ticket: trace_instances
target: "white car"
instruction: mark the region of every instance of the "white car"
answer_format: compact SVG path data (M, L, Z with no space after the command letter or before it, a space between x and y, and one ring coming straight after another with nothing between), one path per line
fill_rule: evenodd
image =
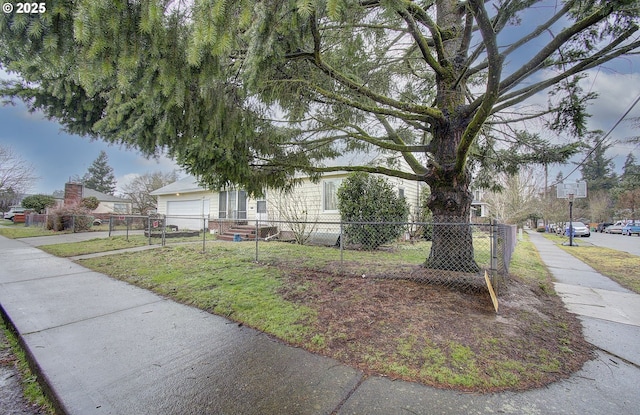
M572 222L571 225L573 232L573 236L589 237L590 235L590 230L586 225L581 222ZM565 233L564 233L567 237L569 234L569 222L565 222Z
M9 220L13 220L14 217L16 213L24 213L26 209L20 206L11 206L9 211L5 212L3 218Z
M604 229L604 233L617 234L621 234L623 229L625 225L625 222L619 221L614 224L609 226Z

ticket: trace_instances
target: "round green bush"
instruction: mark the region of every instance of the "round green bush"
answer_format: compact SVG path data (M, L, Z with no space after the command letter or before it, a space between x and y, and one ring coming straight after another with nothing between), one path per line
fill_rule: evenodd
M409 207L404 197L400 197L397 192L389 182L383 178L362 172L356 172L347 177L338 190L338 207L342 220L347 223L343 229L349 243L361 246L364 250L374 250L382 245L393 241L403 234L409 211Z

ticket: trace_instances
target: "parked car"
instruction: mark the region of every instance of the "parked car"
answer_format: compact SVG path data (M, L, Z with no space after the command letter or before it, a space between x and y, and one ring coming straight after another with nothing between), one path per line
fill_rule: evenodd
M625 225L625 223L621 221L619 221L605 228L604 233L616 234L620 234L622 233L622 229Z
M26 209L20 206L11 206L9 211L5 212L3 216L4 218L5 219L14 221L13 220L13 219L16 213L24 213Z
M573 231L573 236L588 237L590 236L590 230L584 223L580 222L571 222L571 227ZM568 236L570 231L570 223L566 222L564 227L565 231L564 235Z
M626 224L622 229L621 234L630 236L633 234L638 234L639 237L640 235L640 222L633 222Z
M611 222L601 222L603 223L598 223L598 224L595 231L598 232L604 232L605 228L614 224Z

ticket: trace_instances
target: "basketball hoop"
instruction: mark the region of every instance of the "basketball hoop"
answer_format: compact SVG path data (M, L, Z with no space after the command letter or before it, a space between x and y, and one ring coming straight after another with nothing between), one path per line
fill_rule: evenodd
M573 193L569 193L567 196L568 200L571 202L573 202L575 195Z

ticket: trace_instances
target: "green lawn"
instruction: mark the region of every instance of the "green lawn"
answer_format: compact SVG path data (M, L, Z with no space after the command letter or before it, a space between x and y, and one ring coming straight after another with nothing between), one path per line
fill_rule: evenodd
M47 414L54 415L55 411L51 402L44 394L37 377L30 368L28 359L15 334L7 328L2 319L0 319L0 349L10 349L15 358L15 362L8 359L2 362L3 365L10 365L14 364L20 374L21 382L25 399L34 406L33 410L38 409L39 414Z
M340 277L343 273L359 275L372 270L397 270L402 266L423 264L431 243L401 244L375 252L349 251L344 253L345 259L339 274L331 273L339 265L340 252L337 248L299 245L279 242L260 243L260 262L255 262L255 242L207 242L205 253L198 244L168 246L152 250L99 257L80 261L85 266L193 306L228 318L309 350L327 352L327 345L348 340L348 332L338 331L318 332L318 316L320 304L313 302L321 284L336 284L335 295L342 295ZM518 388L519 382L536 382L540 372L556 372L563 354L572 352L567 348L550 351L543 347L536 352L535 363L527 360L532 358L523 351L514 353L522 358L495 359L494 356L507 356L512 348L527 350L531 346L520 344L527 341L518 338L508 339L474 327L472 331L478 335L474 340L485 345L471 350L467 345L453 339L445 343L417 344L414 334L392 334L397 327L393 323L389 328L388 344L395 345L399 351L389 354L357 342L345 344L348 349L381 373L442 385L454 385L471 388ZM517 245L510 270L528 284L542 287L548 295L554 296L550 276L533 247L527 237ZM526 322L529 332L540 331L536 336L546 336L549 329L563 339L568 338L564 324L536 326ZM342 303L358 305L358 293L354 291ZM439 313L427 304L415 304L429 313ZM424 358L426 362L419 371L414 367ZM416 348L421 348L423 356L411 355ZM532 316L523 313L521 318L528 321ZM300 301L293 298L307 298L312 302ZM97 248L105 240L95 242ZM408 321L406 330L414 324ZM483 362L481 367L473 362ZM458 307L464 307L464 300Z
M311 310L284 300L278 295L282 274L277 268L255 263L247 253L252 247L250 242L209 244L205 255L198 246L186 245L159 248L150 252L127 253L85 260L80 262L87 267L104 272L114 277L171 297L184 303L224 316L274 335L286 341L299 342L309 329L304 322L314 317Z
M50 231L38 226L34 227L26 227L23 223L15 224L9 221L4 220L3 227L0 227L0 235L9 238L13 239L29 237L44 236L56 235L62 233L60 232Z
M107 238L97 238L86 241L42 246L38 248L54 255L62 257L68 257L87 254L111 251L148 245L148 238L142 235L130 235L127 240L127 236L114 236ZM157 240L152 240L153 243L157 243Z

